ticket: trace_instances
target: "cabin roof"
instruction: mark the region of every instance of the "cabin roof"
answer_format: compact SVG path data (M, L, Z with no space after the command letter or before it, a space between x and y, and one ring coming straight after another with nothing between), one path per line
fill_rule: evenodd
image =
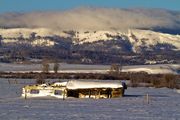
M66 88L69 89L85 89L100 88L121 88L123 87L121 82L119 81L84 81L70 80L72 81L68 81L66 85Z
M67 82L56 82L52 84L50 85L52 86L66 86Z

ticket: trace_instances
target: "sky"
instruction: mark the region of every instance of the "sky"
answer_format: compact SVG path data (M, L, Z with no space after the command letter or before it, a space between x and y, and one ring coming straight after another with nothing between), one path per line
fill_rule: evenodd
M0 0L0 13L13 12L22 12L41 11L55 11L64 10L81 7L94 7L121 8L161 8L165 9L172 10L180 11L180 0Z

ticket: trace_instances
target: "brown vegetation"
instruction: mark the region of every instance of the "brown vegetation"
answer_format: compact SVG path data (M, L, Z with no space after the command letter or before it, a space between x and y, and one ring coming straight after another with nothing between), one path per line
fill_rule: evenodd
M37 79L37 83L43 83L43 79L90 79L109 80L128 80L130 81L128 85L132 87L136 87L140 86L147 87L161 87L176 88L180 88L180 75L168 74L150 74L143 72L136 73L122 72L121 73L117 75L113 75L108 73L107 74L93 73L37 73L33 72L25 73L14 73L8 72L10 73L1 72L0 74L0 78L24 78Z
M36 83L39 84L44 84L45 82L44 75L42 74L37 74L36 77Z

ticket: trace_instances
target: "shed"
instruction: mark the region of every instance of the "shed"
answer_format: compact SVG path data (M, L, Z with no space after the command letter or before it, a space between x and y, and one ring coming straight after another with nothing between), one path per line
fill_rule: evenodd
M99 81L101 80L95 81L84 81L74 80L70 80L72 81L68 81L66 86L67 90L67 96L69 97L86 98L97 98L95 99L104 98L112 98L119 97L124 95L124 88L121 82L119 81Z

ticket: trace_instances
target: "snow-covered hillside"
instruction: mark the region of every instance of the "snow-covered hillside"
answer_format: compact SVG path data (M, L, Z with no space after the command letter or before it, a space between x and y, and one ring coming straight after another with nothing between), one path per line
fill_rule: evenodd
M63 34L59 34L63 32L61 32L56 30L43 28L37 28L33 29L27 28L14 28L12 29L0 29L0 35L1 35L5 38L11 37L16 38L20 37L22 34L24 38L29 38L30 36L30 34L34 33L32 32L36 33L36 36L42 36L42 37L55 35L59 35L63 36Z
M1 42L6 44L17 43L24 43L31 44L33 46L53 46L57 43L49 39L44 39L44 37L51 36L55 36L55 35L59 36L63 36L65 35L65 37L70 37L67 34L63 34L63 32L58 31L50 29L40 28L36 29L20 28L17 28L13 29L0 29L0 34L3 38ZM33 34L35 38L32 40L30 40ZM20 40L21 39L23 40Z
M44 37L55 36L59 36L65 38L71 38L74 44L95 43L93 42L112 40L116 40L127 41L131 44L133 52L139 52L141 48L145 48L151 51L151 47L154 46L161 45L165 45L160 47L160 49L167 49L163 47L168 45L170 49L175 50L180 50L180 35L174 35L161 33L155 32L148 30L130 30L122 32L123 31L77 31L64 31L56 30L41 28L34 29L24 28L15 28L13 29L0 29L0 34L2 37L2 43L16 43L18 42L18 38L30 39L30 38L34 32L34 41L30 43L33 46L39 45L40 46L44 45L45 46L52 46L56 44L56 42L52 40L46 39L44 39Z
M159 44L167 44L172 45L175 47L174 50L180 50L180 35L173 35L161 33L155 32L148 30L128 30L127 32L113 31L96 31L76 32L76 39L78 39L81 44L88 42L92 43L100 40L117 40L119 39L124 40L128 40L131 44L133 47L133 51L135 52L137 51L139 47L143 47L145 46L149 48L151 46L153 46Z

